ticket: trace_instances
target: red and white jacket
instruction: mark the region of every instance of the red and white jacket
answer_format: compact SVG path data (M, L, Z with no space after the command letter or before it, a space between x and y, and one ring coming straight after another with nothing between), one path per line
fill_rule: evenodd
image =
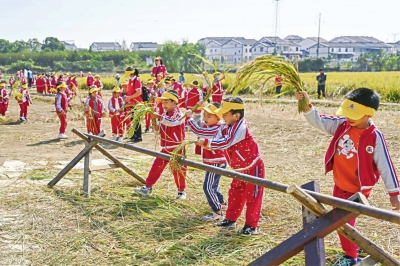
M9 80L10 87L11 86L13 86L15 82L15 80L11 77Z
M55 103L56 113L61 113L62 111L66 111L68 107L68 98L65 92L60 92L62 91L58 92L55 98Z
M160 142L160 146L167 151L171 152L185 140L185 130L184 126L185 122L185 119L180 119L182 115L178 107L176 107L173 111L169 112L164 112L161 116L159 122Z
M203 122L205 121L200 121L200 122L199 126L193 119L189 119L187 123L190 128L194 134L200 138L205 139L213 139L218 131L221 125L222 124L219 124L209 127ZM221 164L226 163L226 159L223 150L210 150L202 148L201 149L201 154L203 158L203 163L206 164ZM196 148L198 147L197 145Z
M382 178L386 188L390 196L395 196L400 195L399 182L395 169L388 151L387 145L383 135L373 124L371 119L370 121L370 125L363 133L360 137L358 147L358 174L360 185L360 192L364 190L371 190L374 185L378 182L380 175ZM311 106L311 110L303 115L309 123L315 127L333 136L333 138L329 146L325 156L325 167L326 173L333 169L333 158L338 142L351 127L345 117L319 115L315 107Z
M261 155L257 142L254 139L246 123L244 118L243 118L235 122L231 127L226 124L222 124L216 135L215 135L213 139L205 139L204 145L212 149L217 150L221 149L225 151L225 156L229 165L236 171L243 172L253 168L259 163L262 162Z
M94 83L94 77L91 75L89 75L86 80L86 86L88 87L93 85Z
M109 100L108 104L109 116L111 117L115 115L120 116L118 117L125 116L125 112L122 108L124 104L122 97L116 97L118 98L112 97Z
M203 95L201 90L195 87L192 87L187 93L186 104L186 108L189 109L193 108L198 102L203 100ZM197 109L192 111L194 112L192 113L201 113L201 110Z
M222 96L223 94L223 87L221 82L219 81L215 82L214 81L212 88L212 94L215 96Z
M25 89L25 90L21 88L20 90L19 88L19 94L20 92L22 96L21 100L18 100L19 105L20 104L25 103L27 103L28 106L33 103L32 102L30 96L30 95L27 89Z
M5 88L7 87L3 87L0 91L0 103L4 104L8 104L9 100L9 94L7 89Z
M104 111L104 106L100 97L98 96L94 99L93 97L89 95L86 99L85 104L85 108L86 114L90 114L88 113L92 112L94 117L97 119L101 119L102 115ZM95 102L96 104L96 109L95 106ZM90 119L90 116L89 117Z

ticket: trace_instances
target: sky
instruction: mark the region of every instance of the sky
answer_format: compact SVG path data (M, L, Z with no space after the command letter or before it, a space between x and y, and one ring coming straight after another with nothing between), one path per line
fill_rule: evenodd
M318 37L319 14L321 13L320 36L328 40L341 36L372 36L386 42L400 41L400 0L279 0L278 27L275 28L276 0L200 0L70 0L66 1L54 0L0 0L1 13L0 18L0 38L11 41L35 38L42 42L46 37L54 37L64 41L72 41L80 48L88 48L92 42L121 42L125 40L128 45L132 42L156 42L160 44L170 40L179 42L185 39L193 43L204 37L242 37L259 40L262 36L275 36L275 30L281 38L291 35L298 35L304 37Z

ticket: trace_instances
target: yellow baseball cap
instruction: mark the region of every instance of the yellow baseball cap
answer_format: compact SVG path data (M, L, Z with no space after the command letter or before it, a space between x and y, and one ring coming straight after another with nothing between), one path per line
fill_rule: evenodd
M63 82L57 86L57 90L59 88L67 88L67 86L65 82Z
M222 101L221 106L221 107L216 110L215 109L215 114L219 114L221 115L226 113L232 110L239 110L244 109L244 105L245 104Z
M90 94L94 92L99 91L99 90L100 89L95 86L91 86L89 90L89 92Z
M216 113L216 110L218 110L218 106L217 108L214 104L210 103L206 105L206 106L198 108L199 110L203 110L211 114L217 115L220 120L222 118L222 114Z
M157 97L156 100L158 102L162 101L163 100L169 99L173 101L178 102L178 96L176 92L174 91L167 91L163 93L161 97Z
M117 86L116 86L112 89L112 93L117 93L121 92L121 89Z
M358 120L362 118L363 116L367 115L371 116L375 115L376 111L375 109L366 106L348 99L345 99L342 103L338 110L336 111L336 115L343 116L347 118L349 118L353 120Z
M28 85L26 84L22 84L21 87L22 88L26 89L27 87L28 89Z

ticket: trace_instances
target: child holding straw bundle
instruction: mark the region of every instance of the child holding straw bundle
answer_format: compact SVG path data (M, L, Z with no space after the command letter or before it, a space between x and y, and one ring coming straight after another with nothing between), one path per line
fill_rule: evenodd
M9 94L6 87L6 81L2 80L0 82L0 117L5 117L6 113L8 109L9 98Z
M17 100L20 108L20 121L29 121L27 120L28 108L31 103L32 105L32 99L31 101L30 95L27 89L28 89L28 85L26 83L21 85L21 88L17 94L16 97Z
M203 217L202 220L207 222L212 221L216 221L222 219L222 207L227 205L222 194L219 189L219 181L221 176L207 171L206 173L203 185L203 190L206 196L208 203L213 211L210 214ZM203 121L197 123L192 119L188 120L188 125L194 134L201 138L213 139L221 126L219 122L222 116L220 114L216 114L216 110L220 107L220 103L212 103L200 108L203 112ZM215 150L201 149L199 154L201 154L203 158L203 163L222 168L226 168L226 159L222 150ZM189 117L191 116L191 111L189 111L185 114Z
M97 94L99 90L96 86L93 85L89 87L89 95L87 98L85 103L86 119L87 130L89 134L97 135L100 133L101 129L101 125L102 117L104 110L104 106L101 99Z
M389 195L393 210L399 210L400 206L399 195L400 195L399 182L382 133L376 127L371 119L377 110L380 102L379 95L374 91L367 88L359 88L348 93L336 113L339 117L320 115L314 106L309 105L309 109L304 111L303 115L310 124L319 129L333 136L325 156L325 169L326 173L333 170L334 185L333 192L333 196L343 199L347 199L359 191L368 198L374 185L378 182L380 176L382 177ZM346 254L333 265L355 265L358 261L358 246L346 238L339 234L340 242ZM309 102L309 98L306 92L296 92L295 95L298 100L306 99ZM355 219L348 222L351 226L355 227Z
M128 107L127 106L127 111L130 111L132 107L139 103L143 102L143 100L141 96L142 94L142 86L141 82L139 78L139 70L135 68L129 67L125 70L125 75L128 75L129 77L127 89L127 93L124 99L124 101ZM141 125L142 124L138 123L137 127L133 129L134 133L131 138L132 143L133 142L138 142L142 141L142 134ZM130 116L132 117L133 115L131 112Z
M178 95L174 90L170 90L163 93L162 97L158 97L155 101L161 102L165 112L161 115L154 113L151 118L159 119L159 125L153 125L156 131L159 131L160 135L160 139L161 153L170 154L185 140L184 122L181 118L181 113L177 105L178 103ZM144 196L150 196L152 192L152 188L160 177L163 171L169 162L160 158L156 158L154 161L146 180L146 185L140 188L133 189L138 193ZM181 165L181 169L170 169L172 170L175 182L178 189L178 193L176 199L186 199L185 186L186 166Z
M213 139L200 139L196 144L214 150L224 150L226 159L228 163L235 171L261 178L265 177L264 163L257 143L254 139L248 127L244 118L244 102L238 97L230 97L223 100L220 108L215 111L216 114L221 115L225 122L220 128L216 135ZM236 229L236 221L240 216L245 204L247 205L245 224L243 228L237 233L248 235L256 234L260 215L264 188L259 186L242 181L233 179L228 194L228 206L224 220L215 225L225 229L232 230Z
M67 88L67 85L63 82L58 82L56 85L57 90L57 94L55 98L55 104L56 112L60 121L60 125L58 137L60 139L66 139L69 137L65 134L68 122L67 119L68 99L67 95L65 92Z
M123 109L124 102L121 96L121 91L119 87L120 86L115 86L112 90L112 96L109 100L108 106L109 112L109 116L111 117L111 121L113 140L117 141L122 142L123 138L124 130L123 128L124 124L123 122L125 117L125 112Z

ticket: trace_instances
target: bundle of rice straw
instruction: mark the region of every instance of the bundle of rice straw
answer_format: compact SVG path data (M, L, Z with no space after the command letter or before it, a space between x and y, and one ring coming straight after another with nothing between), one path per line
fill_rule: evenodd
M252 61L246 64L239 69L236 75L235 82L229 89L234 95L247 88L251 84L258 84L260 83L264 85L271 79L279 75L283 78L285 84L297 91L304 91L304 86L300 77L293 64L280 57L269 55L265 55L256 58ZM298 113L309 110L307 100L304 98L298 102ZM283 93L291 92L294 90L288 90Z
M126 133L128 134L128 138L131 138L139 124L143 121L146 115L147 114L151 114L155 113L153 108L150 104L144 103L136 103L131 110L131 115L133 112L133 117L132 115L128 116L126 116L124 120L129 119L131 119L131 126L128 132ZM129 105L128 105L124 107L129 107Z

